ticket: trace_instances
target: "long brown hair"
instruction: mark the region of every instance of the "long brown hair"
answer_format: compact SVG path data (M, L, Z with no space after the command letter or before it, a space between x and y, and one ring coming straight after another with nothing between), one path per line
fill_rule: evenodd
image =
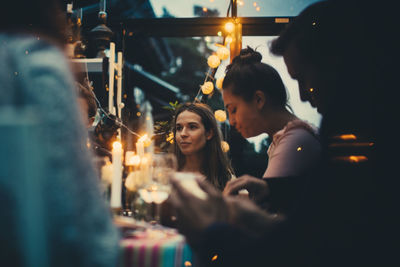
M223 189L232 176L233 172L231 165L227 156L222 150L221 143L222 139L222 135L212 111L206 104L198 103L185 103L176 110L173 122L174 122L173 127L175 148L175 152L178 162L178 169L181 169L185 163L185 157L181 152L176 141L176 121L179 114L185 111L192 112L200 116L206 132L211 130L213 134L212 138L206 142L206 144L203 149L204 159L201 165L201 173L205 176L208 181L221 190Z

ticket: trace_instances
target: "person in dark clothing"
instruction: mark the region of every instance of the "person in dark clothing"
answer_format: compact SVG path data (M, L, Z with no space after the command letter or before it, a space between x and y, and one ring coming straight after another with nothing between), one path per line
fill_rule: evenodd
M254 203L222 196L205 182L198 183L209 194L206 201L197 199L175 182L175 192L172 196L177 211L180 231L185 234L203 266L395 266L399 264L394 252L396 247L397 231L395 211L397 203L395 180L390 173L391 160L388 156L392 145L387 137L382 138L380 132L390 126L384 118L392 118L388 108L387 98L383 103L379 91L393 87L394 78L391 60L396 50L391 49L393 34L384 34L392 24L384 20L372 23L370 16L382 8L388 8L385 1L375 5L365 3L361 6L353 1L322 1L305 8L272 44L271 49L274 54L283 56L291 76L298 81L301 99L310 102L323 116L320 131L322 150L322 162L308 177L303 194L297 199L296 204L285 217L273 216L257 207Z

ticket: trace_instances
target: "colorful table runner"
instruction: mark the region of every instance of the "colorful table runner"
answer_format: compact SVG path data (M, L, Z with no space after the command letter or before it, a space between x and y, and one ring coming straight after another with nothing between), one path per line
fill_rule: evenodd
M190 247L185 243L185 238L174 229L166 228L162 228L158 229L149 229L142 231L135 232L132 236L126 237L121 241L122 257L122 261L121 266L126 267L184 267L193 266L192 259L192 253Z

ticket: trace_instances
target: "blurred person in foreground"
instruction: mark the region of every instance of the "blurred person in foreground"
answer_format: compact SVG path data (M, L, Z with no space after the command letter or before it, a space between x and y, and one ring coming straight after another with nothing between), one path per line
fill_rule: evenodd
M0 189L2 219L0 223L0 266L39 266L38 261L49 266L117 266L119 233L113 224L110 211L102 197L99 185L86 145L86 129L79 113L74 77L64 54L66 19L60 6L60 0L15 0L3 5L0 20L0 41L2 49L0 51L0 107L19 110L29 107L33 108L38 124L39 134L31 133L29 142L38 144L40 150L29 156L33 159L41 159L43 174L38 182L37 191L30 191L35 203L41 203L33 213L44 223L40 226L43 233L31 241L21 231L20 225L28 227L38 218L31 218L23 223L19 221L23 214L32 207L33 203L29 202L25 203L26 210L20 210L17 205L21 197L12 193L21 190L32 190L28 188L15 188L9 191L6 187L8 178L14 180L24 178L13 174L0 175L1 180ZM36 257L31 251L43 251L41 258ZM33 174L39 172L38 165L28 171ZM26 166L13 162L20 168ZM43 241L39 247L39 239Z
M208 200L198 199L180 185L178 181L174 181L175 193L171 196L178 215L179 229L187 238L203 266L397 266L399 262L396 255L398 232L396 179L391 175L393 159L387 156L395 140L381 134L384 129L391 128L385 119L393 117L388 98L378 93L388 88L393 88L394 75L390 59L396 54L393 44L394 38L390 31L390 16L378 22L369 20L375 12L391 6L384 1L373 5L366 3L360 5L354 1L322 1L313 4L303 10L272 44L271 49L274 54L283 56L290 75L298 81L301 99L310 102L323 116L320 131L322 150L322 161L316 171L311 174L304 193L292 211L285 216L273 216L257 207L253 202L224 197L203 180L198 183L208 194Z

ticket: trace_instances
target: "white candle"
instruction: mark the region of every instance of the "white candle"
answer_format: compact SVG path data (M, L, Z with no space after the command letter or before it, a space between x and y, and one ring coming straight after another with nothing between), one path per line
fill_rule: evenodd
M120 142L113 142L112 156L113 174L112 178L111 195L111 200L110 202L111 208L120 208L121 206L121 202L122 180L122 157L123 151L122 146Z
M110 41L109 56L109 85L108 104L109 112L114 115L116 115L115 111L114 102L114 86L115 66L115 43L111 42Z

